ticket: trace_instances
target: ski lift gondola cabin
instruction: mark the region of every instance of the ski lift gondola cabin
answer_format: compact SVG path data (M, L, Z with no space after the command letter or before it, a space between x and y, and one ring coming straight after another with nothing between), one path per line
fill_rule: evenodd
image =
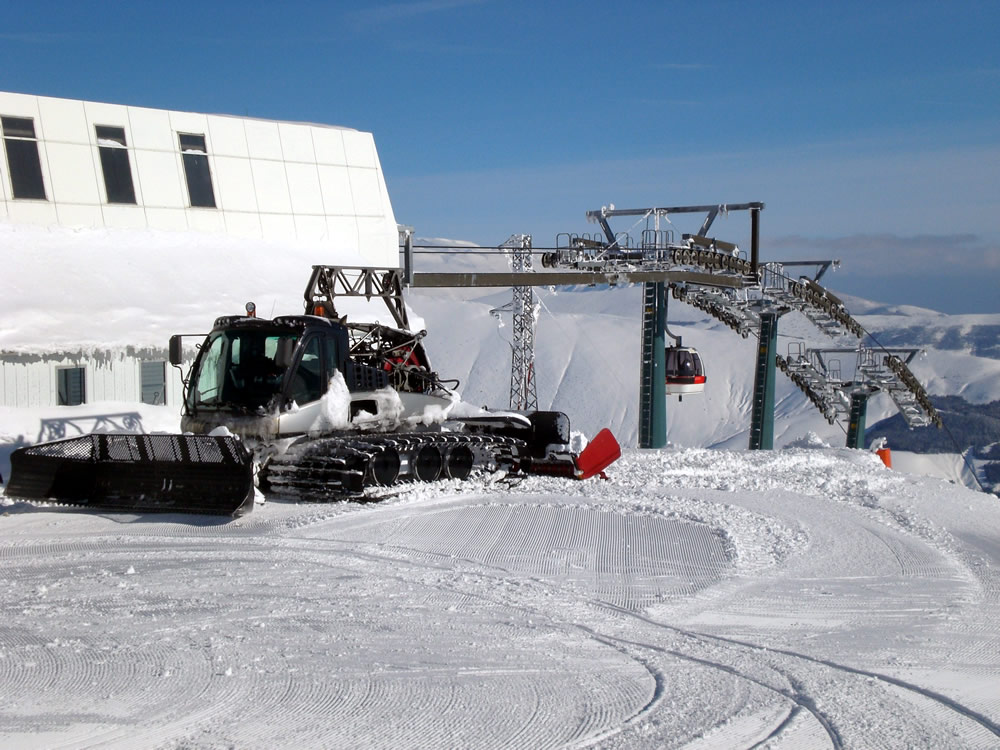
M701 359L696 349L690 347L673 346L665 348L666 389L667 395L685 395L702 393L704 389L706 378Z

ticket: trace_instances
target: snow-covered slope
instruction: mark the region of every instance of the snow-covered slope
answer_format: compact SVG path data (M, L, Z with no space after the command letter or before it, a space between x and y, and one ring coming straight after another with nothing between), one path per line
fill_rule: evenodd
M67 509L9 504L0 517L0 550L5 572L0 583L0 746L23 748L77 747L666 748L989 748L1000 742L1000 507L991 496L887 470L867 451L798 448L769 452L686 450L627 453L604 482L535 477L519 482L438 483L407 490L380 504L298 505L272 501L240 520L87 514Z

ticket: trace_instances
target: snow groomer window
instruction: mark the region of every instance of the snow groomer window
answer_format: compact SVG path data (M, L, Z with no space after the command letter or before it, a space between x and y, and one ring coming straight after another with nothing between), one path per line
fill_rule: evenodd
M188 134L178 134L191 206L198 207L215 208L216 204L209 165L205 137L204 135Z
M58 368L57 373L58 404L68 406L79 405L85 403L85 370L81 367Z
M14 199L34 199L47 200L46 196L33 120L29 118L2 116L1 120L10 181Z
M289 396L295 402L300 405L318 400L322 395L324 390L322 381L323 363L321 357L320 338L315 336L306 341L301 359L291 381Z
M95 127L108 203L136 204L136 200L129 160L124 128L98 125Z

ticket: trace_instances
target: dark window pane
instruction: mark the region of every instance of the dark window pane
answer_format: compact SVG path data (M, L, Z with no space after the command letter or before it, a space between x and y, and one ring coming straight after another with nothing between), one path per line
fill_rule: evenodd
M2 123L3 135L6 137L18 137L35 139L35 133L32 119L28 118L10 117L1 117Z
M289 397L300 405L318 400L322 396L324 389L324 384L322 380L323 365L321 355L319 337L313 337L306 342L301 359L293 375L289 389Z
M108 202L113 203L135 204L136 200L130 167L127 149L115 147L103 147L99 149Z
M121 146L126 146L125 133L123 127L103 126L97 125L95 128L98 141L98 145L108 145L117 144Z
M165 362L141 362L141 401L148 404L161 405L166 403L165 396Z
M19 140L11 138L4 138L10 179L14 198L19 199L46 199L46 196L36 140Z
M216 206L207 155L187 151L183 156L184 169L192 207L206 207L215 208Z
M203 135L183 134L179 134L181 151L194 151L203 153L207 153L205 138Z
M58 405L76 405L83 404L85 400L85 387L84 368L66 368L57 370L58 380Z
M674 374L678 371L677 350L669 347L665 351L665 362L666 372L670 374Z
M124 128L120 127L96 125L95 128L99 149L108 203L136 204L136 201L129 160Z

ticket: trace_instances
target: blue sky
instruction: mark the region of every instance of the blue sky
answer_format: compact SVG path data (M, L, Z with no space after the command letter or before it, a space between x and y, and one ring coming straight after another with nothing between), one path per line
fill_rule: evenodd
M0 34L0 90L158 107L344 125L374 132L398 221L416 226L417 234L498 244L514 233L530 233L536 246L552 245L558 232L591 230L583 213L609 203L622 207L763 201L762 256L766 259L841 258L842 268L823 280L840 292L954 312L1000 312L1000 2L618 2L503 2L499 0L405 0L396 3L266 2L87 3L38 1L6 7ZM715 235L745 243L749 223L743 214L715 225Z

